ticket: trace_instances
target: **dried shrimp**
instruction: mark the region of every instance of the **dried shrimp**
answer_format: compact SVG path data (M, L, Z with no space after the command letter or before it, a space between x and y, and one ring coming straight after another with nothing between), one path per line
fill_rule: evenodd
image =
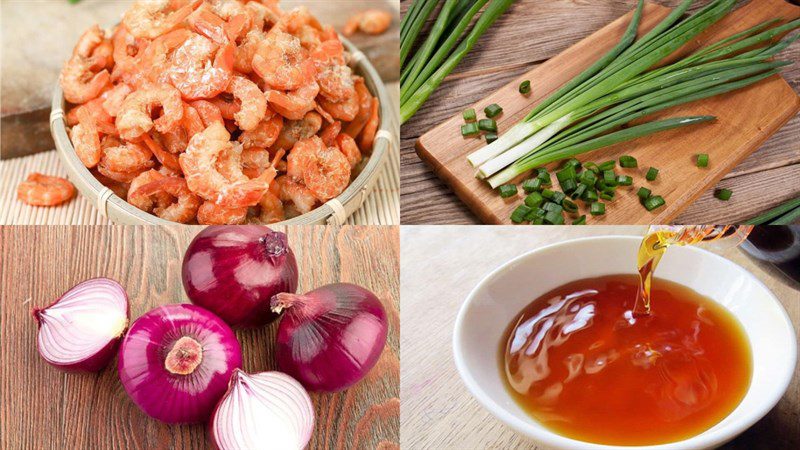
M310 211L342 193L351 182L362 159L370 154L378 124L378 102L348 65L350 57L333 29L320 23L304 6L283 12L274 0L137 0L121 21L110 33L95 24L81 36L61 73L60 81L65 98L70 104L65 118L76 155L100 182L122 195L133 206L167 220L183 223L216 224L273 223ZM18 188L18 197L27 203L51 205L70 200L75 188L66 180L34 174ZM371 34L389 26L393 18L365 10L349 27Z

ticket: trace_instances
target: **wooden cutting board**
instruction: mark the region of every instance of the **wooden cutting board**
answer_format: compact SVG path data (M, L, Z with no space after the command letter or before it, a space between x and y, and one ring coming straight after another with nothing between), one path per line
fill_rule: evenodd
M647 117L646 121L689 115L715 115L717 121L668 131L580 155L578 160L602 162L627 154L638 158L638 169L617 169L618 173L634 177L634 186L619 188L614 202L608 202L605 216L591 217L582 201L578 203L589 224L636 224L669 223L699 195L714 184L765 141L800 110L800 99L782 77L777 75L743 90L672 108ZM630 12L473 105L480 118L486 106L496 102L505 110L497 121L501 134L519 121L539 102L590 65L600 56L617 44L632 16ZM483 139L461 137L460 130L463 120L460 114L451 118L420 137L416 144L417 153L481 220L489 224L509 224L511 211L522 201L522 189L519 198L503 199L483 181L474 178L474 169L466 162L466 156L483 145ZM670 57L674 59L769 19L779 18L786 22L800 17L800 9L781 0L752 0L707 30ZM669 8L647 3L639 29L639 36L650 30L670 12ZM641 185L666 199L666 205L652 212L646 211L639 203L636 192ZM696 168L694 157L697 153L709 153L709 168ZM519 94L518 87L523 80L531 80L532 93L528 98ZM658 178L653 182L646 181L644 175L650 166L660 169ZM557 164L547 166L551 171Z

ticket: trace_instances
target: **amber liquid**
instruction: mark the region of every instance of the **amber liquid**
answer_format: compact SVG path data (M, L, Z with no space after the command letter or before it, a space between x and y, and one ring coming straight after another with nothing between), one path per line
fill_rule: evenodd
M639 277L635 275L615 275L576 281L558 288L533 301L507 329L500 350L501 372L511 395L524 410L546 427L561 435L583 441L611 445L651 445L678 441L704 432L727 416L741 401L749 387L752 370L750 345L738 320L716 303L681 285L658 278L651 286L658 305L647 315L634 315L634 309L639 289Z

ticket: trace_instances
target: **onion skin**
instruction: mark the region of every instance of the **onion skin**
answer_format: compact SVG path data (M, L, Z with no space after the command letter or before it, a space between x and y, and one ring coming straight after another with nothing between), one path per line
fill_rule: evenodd
M203 422L209 418L217 402L226 391L228 382L233 371L241 367L242 358L240 345L230 327L212 313L195 305L183 304L172 304L155 308L135 321L123 340L119 356L118 372L123 386L132 400L148 415L167 423L190 423ZM166 366L167 358L176 343L185 336L197 342L202 349L202 359L190 374L183 375L171 372Z
M80 283L64 293L61 297L45 308L33 308L32 314L37 323L39 330L37 338L37 347L40 354L46 362L62 370L73 372L96 372L101 370L109 364L115 355L121 339L127 327L129 312L128 296L123 287L117 281L107 278L93 278ZM51 318L47 311L57 309L74 300L78 295L86 295L88 290L101 285L110 292L115 293L124 309L125 323L114 336L109 336L107 344L93 352L90 356L72 361L59 360L49 356L49 346L54 345L63 346L64 337L55 331L58 336L51 336L48 332L48 321L58 321L58 316ZM54 343L53 337L58 337L58 343Z
M298 270L294 254L289 247L285 233L276 232L265 226L253 225L207 227L194 238L187 249L183 260L182 278L185 291L191 302L213 312L233 327L251 327L262 326L275 320L278 316L270 310L269 303L272 296L282 292L296 293L298 278Z
M272 300L273 310L286 310L280 322L276 339L276 357L279 369L295 378L311 391L335 392L348 388L362 379L377 362L385 346L388 329L387 318L382 304L373 293L357 285L346 283L338 283L324 286L302 295L278 294Z
M249 375L237 369L232 376L228 390L217 405L209 426L212 439L219 450L253 449L257 448L304 449L312 436L315 420L313 404L308 394L300 383L288 375L278 372L266 372Z

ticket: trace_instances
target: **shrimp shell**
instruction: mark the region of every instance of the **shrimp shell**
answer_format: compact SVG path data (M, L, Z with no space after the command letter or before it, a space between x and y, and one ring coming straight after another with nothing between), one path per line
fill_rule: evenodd
M69 201L75 194L75 188L69 181L64 178L44 175L40 173L32 173L17 187L17 196L19 200L29 205L36 206L55 206Z

